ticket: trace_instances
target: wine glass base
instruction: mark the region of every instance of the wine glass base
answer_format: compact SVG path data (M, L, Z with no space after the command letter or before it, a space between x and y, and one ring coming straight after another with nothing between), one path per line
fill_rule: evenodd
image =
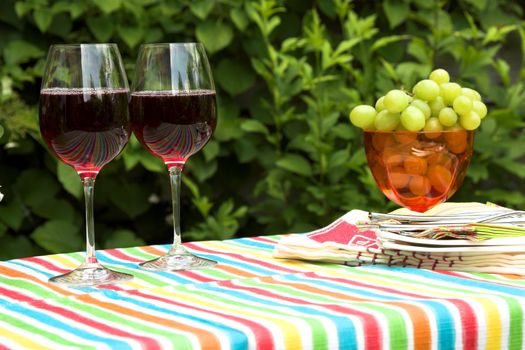
M64 274L50 278L49 282L67 286L80 287L96 286L99 285L121 283L131 280L133 276L129 274L115 271L107 268L101 265L97 265L93 267L80 267L74 270Z
M138 264L142 269L160 271L169 271L192 270L210 268L217 264L217 262L212 260L200 257L187 252L174 254L167 254L158 258Z

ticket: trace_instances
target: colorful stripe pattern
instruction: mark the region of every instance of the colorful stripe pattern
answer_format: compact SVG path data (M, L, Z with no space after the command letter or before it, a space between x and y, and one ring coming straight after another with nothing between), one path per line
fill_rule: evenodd
M143 132L144 142L154 155L160 156L164 161L168 160L173 161L173 158L183 161L201 149L208 142L213 130L207 123L202 122L193 124L184 124L162 123L157 126L145 125Z
M63 288L46 282L48 277L61 273L78 265L82 258L81 253L34 257L0 262L0 349L60 349L64 348L97 349L296 349L462 349L524 348L525 280L518 276L472 273L444 272L385 266L350 267L341 265L272 259L272 250L282 235L187 244L188 248L200 255L219 261L219 265L212 269L174 273L159 273L137 270L137 263L165 252L169 246L154 246L100 251L98 257L108 267L135 274L135 279L125 284L95 288Z
M106 164L118 155L125 145L129 136L127 131L123 128L116 128L100 132L77 130L71 131L64 133L52 140L52 147L59 157L67 164L74 166L77 172L88 171L88 172L93 170L98 171Z

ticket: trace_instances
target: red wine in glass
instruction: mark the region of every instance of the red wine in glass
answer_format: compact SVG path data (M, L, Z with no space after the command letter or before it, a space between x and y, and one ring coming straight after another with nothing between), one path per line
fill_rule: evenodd
M50 149L65 163L73 167L82 178L96 176L103 166L113 159L119 154L126 144L130 134L130 127L128 117L128 91L121 89L114 90L100 89L42 89L40 97L40 127L42 136Z
M173 271L209 268L215 265L216 261L193 254L182 245L180 223L180 199L182 171L187 160L206 145L215 129L217 121L217 109L214 83L204 47L198 43L160 43L142 45L137 59L136 72L131 95L130 108L132 130L143 146L152 154L162 159L168 168L170 179L173 214L173 243L167 253L157 258L138 264L141 268L159 271Z
M93 208L95 180L100 170L120 153L128 141L131 132L129 116L129 87L117 44L65 44L50 46L44 71L40 93L39 119L41 134L51 152L63 162L73 167L82 180L85 200L86 228L86 253L83 263L72 271L49 278L50 282L77 287L92 286L129 281L134 276L107 268L97 261L95 246L95 236Z
M130 110L132 122L132 129L139 140L150 153L162 159L168 168L177 164L184 164L189 157L203 148L210 138L216 126L216 99L215 92L210 90L197 90L185 92L161 91L145 91L135 92L131 94Z

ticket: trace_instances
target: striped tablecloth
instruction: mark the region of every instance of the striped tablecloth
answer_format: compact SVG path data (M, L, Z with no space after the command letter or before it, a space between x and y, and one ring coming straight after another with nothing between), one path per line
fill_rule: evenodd
M279 349L452 349L462 347L466 349L525 348L524 334L525 280L515 276L445 272L381 266L356 267L273 259L270 254L280 236L270 236L186 244L192 251L220 262L214 269L173 273L156 273L136 269L137 263L163 253L169 246L155 246L101 251L98 258L109 267L134 274L135 280L121 285L82 289L64 288L47 283L47 278L77 266L83 258L81 253L34 257L0 262L0 349L54 349L71 348L94 349Z

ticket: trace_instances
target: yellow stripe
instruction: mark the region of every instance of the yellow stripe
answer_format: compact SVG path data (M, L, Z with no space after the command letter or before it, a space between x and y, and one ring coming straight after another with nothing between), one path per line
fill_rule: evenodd
M272 250L264 251L255 250L248 247L246 248L235 245L235 253L248 256L257 260L265 261L282 267L301 271L296 271L299 273L302 271L306 272L314 272L318 271L322 272L331 270L335 267L340 265L326 264L312 264L312 262L306 262L298 260L284 259L277 259L272 257ZM205 242L200 246L225 253L232 252L232 244L224 243L214 241L212 242ZM234 266L243 270L243 267L234 265ZM276 271L276 275L278 273L287 273L280 271ZM249 269L244 269L247 271L253 272ZM253 263L247 262L247 264L255 264ZM244 262L241 259L240 262Z
M501 315L501 311L498 306L498 304L489 298L483 297L472 296L471 298L475 300L483 307L486 324L486 349L501 349L502 324Z
M54 262L56 265L60 265L61 267L69 269L73 269L79 266L80 263L75 260L73 259L75 258L67 258L62 254L57 254L55 255L51 255L46 257L45 256L46 260L50 260Z
M154 290L149 290L157 296L161 295L174 300L183 300L187 304L211 310L218 310L223 313L249 320L260 319L266 320L279 328L283 337L285 349L299 349L303 348L301 332L298 325L292 320L288 321L278 314L274 317L266 315L272 310L260 312L245 308L238 308L227 302L222 302L205 296L201 297L192 290L177 290L171 291L159 288ZM280 344L276 344L276 348L281 348ZM267 326L263 322L261 326ZM204 291L198 291L202 293Z
M7 330L5 327L1 336L7 338L20 345L21 348L28 349L37 350L41 349L50 350L56 349L56 347L47 347L39 343L32 341L29 336L26 336L14 333L13 330ZM14 327L14 329L19 330Z

